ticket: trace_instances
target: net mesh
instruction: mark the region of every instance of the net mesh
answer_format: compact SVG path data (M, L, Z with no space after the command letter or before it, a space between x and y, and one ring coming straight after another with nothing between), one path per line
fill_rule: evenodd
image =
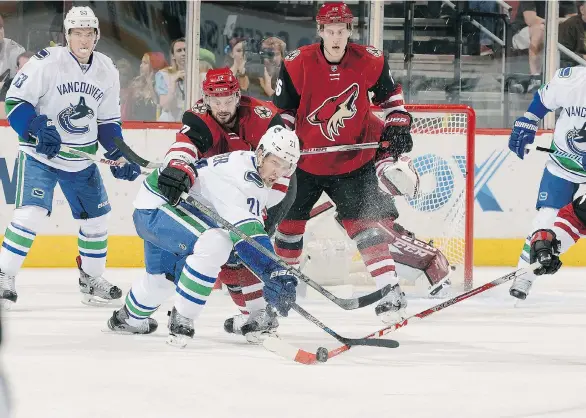
M410 155L420 176L420 190L415 199L397 198L396 202L400 215L398 222L413 233L420 239L431 243L445 254L452 268L452 283L457 286L471 286L471 277L465 277L466 247L467 243L466 230L466 174L468 128L468 113L456 110L435 110L422 112L412 109L414 119L412 130L414 148ZM355 284L374 284L374 280L368 275L354 244L334 219L334 211L329 211L308 223L305 239L305 250L310 259L304 266L304 271L314 279L324 285ZM404 271L397 265L397 274L409 284L421 278L420 272ZM328 199L323 195L320 203Z

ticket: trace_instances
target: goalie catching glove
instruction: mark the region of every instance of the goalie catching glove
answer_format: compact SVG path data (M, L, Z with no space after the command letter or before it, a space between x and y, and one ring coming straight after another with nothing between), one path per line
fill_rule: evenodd
M188 193L195 182L197 175L197 170L193 165L181 160L171 160L167 166L163 169L159 175L158 182L158 187L160 192L168 201L170 205L175 206L179 203L182 192Z
M404 195L413 198L417 196L419 189L420 180L419 175L413 166L412 160L407 156L402 155L397 159L391 157L377 156L375 165L379 188L386 193L396 196Z
M542 229L536 231L533 235L531 240L530 257L530 263L539 262L542 266L533 271L536 275L553 274L558 271L562 264L559 258L560 252L560 242L556 237L555 233L550 230Z

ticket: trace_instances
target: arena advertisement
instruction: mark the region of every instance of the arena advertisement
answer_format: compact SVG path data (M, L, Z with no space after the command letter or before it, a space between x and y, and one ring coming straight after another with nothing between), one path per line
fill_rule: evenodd
M493 135L484 133L476 135L474 225L474 265L515 265L524 238L530 230L535 210L535 203L546 154L534 152L521 161L507 150L508 135L502 132ZM432 239L448 235L463 237L463 210L465 175L465 135L455 134L446 135L416 134L414 150L411 154L415 165L421 175L420 199L408 201L403 198L397 200L400 213L399 223L422 237ZM112 210L110 229L108 265L121 267L142 266L142 242L136 235L132 221L133 201L140 184L139 180L131 183L114 179L106 165L101 170L107 189ZM73 266L77 248L77 224L73 221L67 202L58 187L53 204L53 212L38 235L25 266L49 266L56 267ZM0 132L4 143L0 150L0 227L2 232L11 219L16 185L15 169L17 152L16 133L10 128L2 125ZM174 125L158 129L124 129L124 136L133 149L149 159L161 159L174 139L176 131ZM338 236L337 226L325 219L320 226L317 219L314 227L320 237L325 235ZM580 261L574 254L580 251L578 245L564 257L567 264L576 265ZM546 133L538 136L536 142L542 145L549 145L551 134ZM50 248L60 251L45 251Z

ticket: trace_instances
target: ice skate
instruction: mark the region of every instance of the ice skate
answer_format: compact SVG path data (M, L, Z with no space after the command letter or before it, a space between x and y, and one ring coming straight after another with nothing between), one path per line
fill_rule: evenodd
M227 333L231 334L242 335L242 331L241 328L247 321L250 315L246 314L239 314L225 320L224 325L224 329Z
M532 286L534 279L535 281L535 276L527 274L516 278L513 283L509 291L510 295L520 300L525 300L527 297Z
M109 329L118 333L133 334L149 334L155 332L158 327L157 321L150 317L145 319L139 320L139 324L135 325L128 324L128 320L130 316L127 308L124 305L121 309L114 311L112 316L107 323Z
M168 312L169 320L168 322L169 336L166 342L170 345L183 348L187 345L187 338L193 338L194 334L194 324L193 320L178 313L174 306L172 310Z
M242 335L244 335L247 341L252 344L261 344L264 339L271 337L278 337L277 330L279 324L275 313L270 310L262 309L261 310L255 311L250 314L245 324L242 325L241 330Z
M79 281L80 291L82 294L82 303L92 306L98 306L110 303L112 300L121 298L122 294L121 289L113 285L101 276L96 277L92 277L83 271L81 264L81 258L79 255L76 259L80 275Z
M17 301L17 294L15 288L15 276L10 276L0 270L0 304L4 309L9 310L13 304Z
M405 308L407 307L407 299L405 298L405 294L401 289L399 284L392 287L390 292L382 299L376 307L375 310L376 315L386 324L392 324L400 321L406 318Z

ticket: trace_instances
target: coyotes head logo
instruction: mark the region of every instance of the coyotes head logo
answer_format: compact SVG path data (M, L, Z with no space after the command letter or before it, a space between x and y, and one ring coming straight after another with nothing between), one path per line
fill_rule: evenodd
M340 135L339 129L345 127L344 120L353 118L357 111L355 104L359 93L359 87L357 83L354 83L341 93L327 99L315 110L306 118L310 124L319 126L322 133L328 140L335 141L334 137Z

